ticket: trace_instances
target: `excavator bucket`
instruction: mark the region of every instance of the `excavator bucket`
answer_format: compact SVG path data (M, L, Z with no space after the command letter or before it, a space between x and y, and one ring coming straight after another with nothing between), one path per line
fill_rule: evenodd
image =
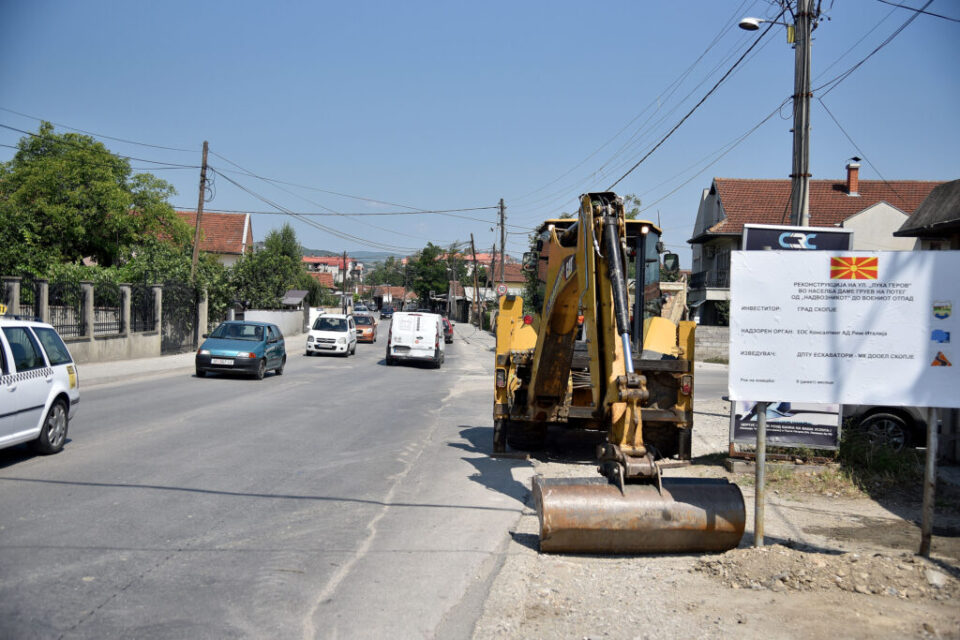
M745 507L742 493L737 485L722 479L680 478L663 478L661 488L653 484L627 484L622 489L603 478L545 478L538 476L533 480L533 492L540 523L540 548L542 552L561 552L606 554L722 552L737 547L743 534L745 523Z

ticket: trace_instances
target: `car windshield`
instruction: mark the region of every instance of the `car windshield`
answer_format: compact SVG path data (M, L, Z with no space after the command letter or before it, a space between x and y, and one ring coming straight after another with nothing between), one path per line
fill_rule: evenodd
M250 324L226 323L218 326L209 337L215 338L235 340L260 341L264 340L264 327Z
M343 332L347 331L347 323L346 319L341 318L319 317L315 322L313 328L314 330L327 331L334 331Z
M373 318L366 316L356 316L355 319L356 324L359 325L369 326L373 324Z

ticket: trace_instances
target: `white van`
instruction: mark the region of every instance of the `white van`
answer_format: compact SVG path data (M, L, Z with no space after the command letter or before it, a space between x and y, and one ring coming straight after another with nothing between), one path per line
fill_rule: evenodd
M402 360L431 362L434 368L440 368L444 360L445 352L445 344L440 315L426 312L395 312L392 317L386 350L386 365L392 365Z

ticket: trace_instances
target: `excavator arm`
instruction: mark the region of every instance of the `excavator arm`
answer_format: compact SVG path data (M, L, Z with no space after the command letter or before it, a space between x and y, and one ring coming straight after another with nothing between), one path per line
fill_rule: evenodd
M610 192L582 195L578 219L570 225L548 224L540 239L547 252L544 297L538 324L531 316L522 316L522 300L511 295L502 299L498 318L495 405L495 452L506 449L504 434L509 427L526 434L546 434L546 425L567 423L575 416L606 430L605 442L598 447L598 470L606 479L536 479L534 495L541 524L542 551L629 552L723 550L737 545L744 529L745 511L739 487L724 481L661 478L658 449L645 440L644 412L668 421L666 428L689 435L688 416L692 415L693 323L677 325L663 318L647 318L633 326L644 327L642 339L633 335L627 281L628 232L622 200ZM581 326L589 360L587 370L571 375ZM648 386L648 375L666 376L671 385ZM666 399L667 408L652 402L651 393ZM589 380L589 389L573 384L576 377ZM685 376L689 381L685 392L677 381ZM646 360L647 354L660 355L664 360ZM589 401L574 397L589 392Z

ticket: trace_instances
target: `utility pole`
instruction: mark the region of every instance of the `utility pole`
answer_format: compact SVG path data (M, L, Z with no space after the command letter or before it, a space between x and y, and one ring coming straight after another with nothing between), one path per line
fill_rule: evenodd
M473 234L471 232L471 249L473 261L473 276L474 284L473 301L472 301L474 313L476 313L479 324L478 326L482 329L482 315L480 311L479 300L478 296L479 292L478 285L478 268Z
M504 200L501 198L499 202L500 226L500 272L499 283L504 284L505 270L505 207Z
M342 258L342 295L341 299L342 313L346 314L347 310L347 304L346 300L347 290L347 252L344 250Z
M795 74L794 103L792 186L791 196L792 223L799 226L809 226L809 182L811 175L809 171L811 74L811 43L814 14L813 7L813 0L797 0L794 34L795 46Z
M208 150L208 142L204 140L202 151L202 162L199 189L199 195L196 216L195 232L193 248L190 280L194 281L196 269L198 261L201 226L201 219L202 215L206 189L206 181Z

